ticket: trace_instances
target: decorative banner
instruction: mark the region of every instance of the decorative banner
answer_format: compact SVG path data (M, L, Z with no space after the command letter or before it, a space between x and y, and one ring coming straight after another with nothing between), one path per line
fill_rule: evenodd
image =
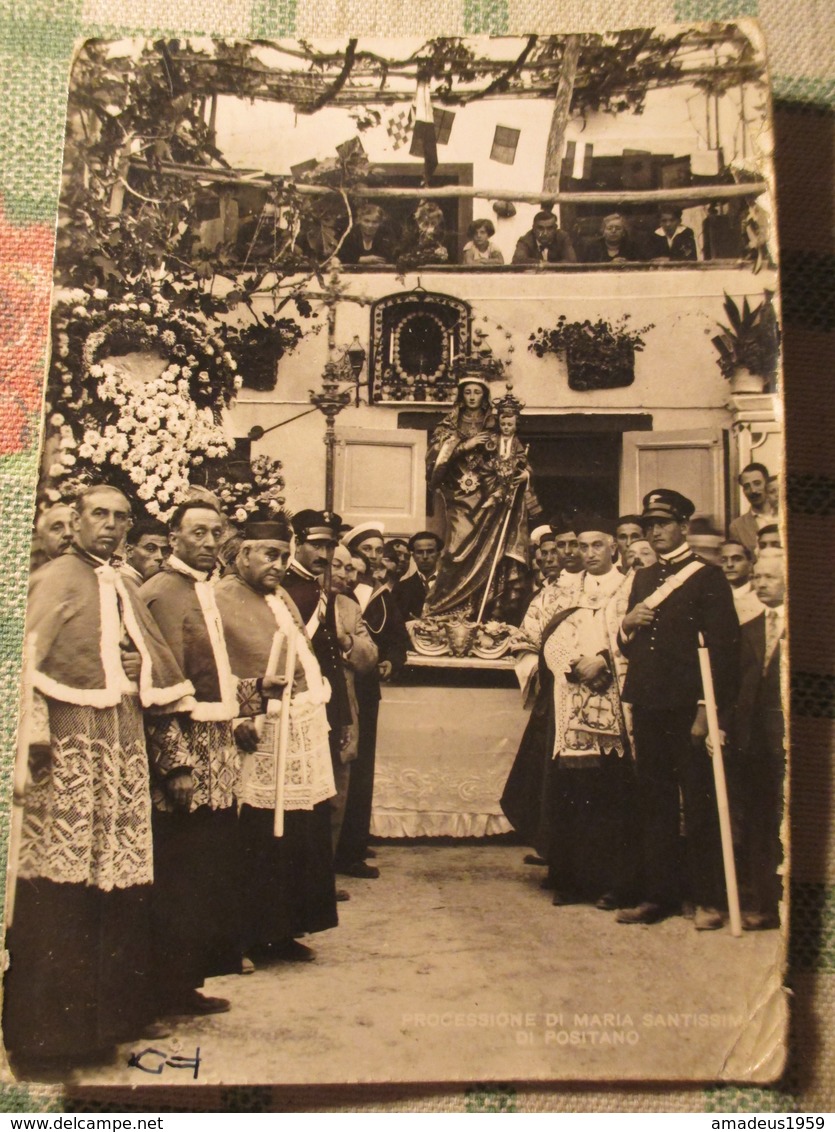
M518 144L521 134L521 130L513 128L497 125L495 131L493 142L490 155L490 159L503 164L510 165L514 164Z
M294 180L298 180L315 170L319 164L316 159L310 159L290 167L291 174Z
M435 108L433 114L436 142L439 145L444 145L448 143L455 118L455 113L451 111Z
M567 141L563 165L563 175L576 180L586 180L591 179L592 171L593 146L587 142Z
M336 151L343 162L347 161L353 156L365 155L365 150L359 137L353 136L344 142L336 146Z
M438 165L437 149L434 118L429 93L428 83L421 81L418 85L415 106L415 118L410 155L424 158L425 175L428 180Z
M400 148L410 139L415 106L411 106L406 110L401 111L388 120L386 127L387 132L392 141L392 147L395 151Z

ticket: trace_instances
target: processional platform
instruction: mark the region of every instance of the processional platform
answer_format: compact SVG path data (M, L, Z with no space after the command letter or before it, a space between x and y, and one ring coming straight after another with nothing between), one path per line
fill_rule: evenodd
M374 836L389 838L434 837L488 837L512 831L498 804L529 716L523 708L512 656L488 659L474 657L428 656L410 652L405 666L397 680L383 685L377 739L375 781L371 831Z

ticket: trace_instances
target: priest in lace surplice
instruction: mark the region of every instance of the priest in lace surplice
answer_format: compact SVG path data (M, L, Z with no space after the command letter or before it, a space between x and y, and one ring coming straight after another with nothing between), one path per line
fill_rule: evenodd
M266 673L275 635L281 635L275 672L285 674L289 640L295 639L296 661L290 700L287 757L284 776L283 836L273 836L276 797L276 759L273 748L278 724L278 714L269 714L256 682L255 697L240 705L241 719L234 730L241 752L241 777L238 792L242 866L243 941L248 957L307 959L313 956L296 938L337 926L329 800L335 793L326 707L331 689L323 677L296 605L280 585L289 561L291 529L283 517L248 523L242 530L243 541L236 560L236 572L220 581L215 591L233 673L242 681L261 680Z
M589 900L611 910L630 892L633 883L630 847L634 781L627 721L619 694L625 665L616 644L617 608L624 608L632 580L614 569L614 523L596 515L577 519L578 546L585 566L557 604L542 638L540 657L540 692L542 712L547 723L540 732L544 756L552 761L543 802L548 830L545 848L555 905Z
M143 710L171 721L165 713L189 709L193 691L142 602L108 563L130 523L130 505L119 490L100 485L83 493L73 514L75 548L33 573L27 615L27 652L31 674L22 718L28 718L28 780L25 786L14 917L7 939L10 962L5 982L4 1029L5 1043L15 1058L71 1058L104 1054L115 1042L138 1037L154 1012L151 983L150 900L153 875L150 793Z
M161 571L145 582L139 591L186 676L194 683L195 701L188 715L181 718L181 735L157 728L151 730L154 866L153 938L156 987L160 1012L203 1015L229 1010L226 998L202 995L198 990L209 977L242 972L239 893L240 861L235 793L241 765L233 734L233 722L239 714L239 685L231 670L213 586L207 577L215 566L224 520L208 501L194 500L177 505L170 522L172 553Z

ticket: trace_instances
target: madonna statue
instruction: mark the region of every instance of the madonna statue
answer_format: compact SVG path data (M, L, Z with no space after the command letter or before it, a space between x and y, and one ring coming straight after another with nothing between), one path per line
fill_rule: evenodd
M461 612L470 620L500 619L519 623L527 595L528 549L528 508L533 498L530 489L530 472L524 450L515 436L515 424L521 404L510 395L495 406L491 404L488 384L483 378L467 375L459 383L456 405L434 430L427 455L427 476L430 488L440 490L446 509L446 535L434 585L429 591L424 612L427 616Z

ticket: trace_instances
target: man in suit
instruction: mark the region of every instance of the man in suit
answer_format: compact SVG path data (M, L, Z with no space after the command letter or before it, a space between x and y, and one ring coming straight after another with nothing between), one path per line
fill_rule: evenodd
M557 220L553 213L543 210L534 215L532 228L518 240L512 259L512 264L538 264L544 262L576 262L577 258L569 235L558 227Z
M373 794L378 716L381 697L380 684L403 666L411 643L398 608L388 587L379 581L383 557L383 524L377 520L356 526L344 536L343 543L355 557L362 570L354 594L367 629L378 650L378 663L366 672L357 672L354 677L359 717L359 736L357 757L352 766L346 807L339 843L336 850L335 867L338 873L359 878L377 879L380 869L366 862L369 840Z
M782 642L785 637L785 562L782 550L767 549L762 551L753 569L753 586L764 611L742 626L740 691L734 715L733 734L738 763L734 777L738 785L742 824L740 872L743 908L743 927L747 930L778 928L781 885L778 869L783 857L780 836L783 807L783 788L785 769L785 729L781 695Z
M753 555L743 544L729 540L720 547L720 564L731 588L738 617L741 626L762 612L763 607L756 595L751 582Z
M336 855L345 816L350 780L351 765L357 758L359 746L359 710L356 692L356 676L367 674L374 670L378 661L378 651L367 629L357 602L348 595L349 584L348 571L351 565L351 553L346 547L339 545L334 549L330 573L330 590L325 617L328 626L329 648L335 648L344 679L349 715L339 718L343 731L339 749L336 753L332 747L334 777L337 792L331 803L331 823L333 851ZM313 632L313 646L318 656L325 624Z
M629 664L621 698L632 704L637 776L641 902L616 914L619 923L652 923L674 912L683 897L679 876L679 797L683 799L686 836L687 895L696 905L694 924L698 931L721 927L723 880L718 822L710 759L706 750L707 722L698 657L699 633L703 636L709 652L720 720L733 706L738 678L738 622L731 591L720 567L702 562L687 545L688 522L695 509L693 502L674 490L659 487L643 497L642 523L659 560L656 565L637 570L618 639Z
M774 518L768 501L767 488L769 473L765 465L758 463L749 463L741 472L738 478L743 494L750 505L749 510L732 521L729 527L729 537L745 546L754 554L757 550L757 536L761 528L774 522Z
M444 543L438 535L430 531L419 531L409 541L409 547L416 566L416 572L404 578L396 584L393 593L405 623L420 618L429 588L435 580L438 560Z

